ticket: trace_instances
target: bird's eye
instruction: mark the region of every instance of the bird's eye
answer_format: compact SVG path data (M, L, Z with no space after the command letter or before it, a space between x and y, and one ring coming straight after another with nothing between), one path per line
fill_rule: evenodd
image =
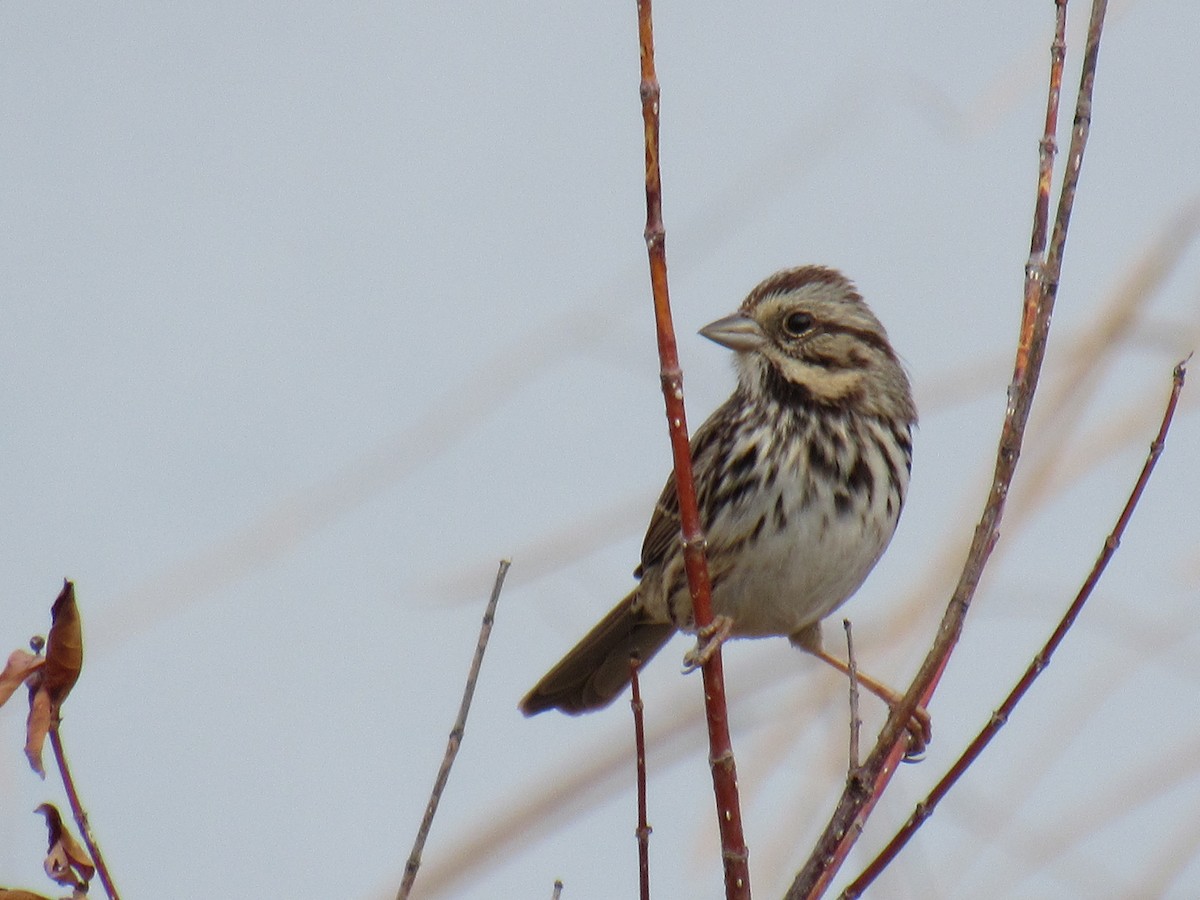
M813 324L813 319L810 314L803 312L794 312L785 317L783 324L784 331L790 336L797 337L801 335L812 328Z

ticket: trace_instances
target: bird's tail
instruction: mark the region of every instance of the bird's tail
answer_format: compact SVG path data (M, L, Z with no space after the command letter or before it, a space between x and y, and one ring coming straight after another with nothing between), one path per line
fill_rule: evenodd
M630 682L630 657L635 653L644 664L665 645L676 629L672 624L648 621L642 612L634 609L636 590L623 600L544 676L520 703L520 708L527 717L555 707L572 715L603 708L612 702Z

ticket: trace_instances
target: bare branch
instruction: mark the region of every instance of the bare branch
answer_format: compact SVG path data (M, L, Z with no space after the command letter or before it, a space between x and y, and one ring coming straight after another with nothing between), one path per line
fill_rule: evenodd
M59 730L60 723L57 712L49 734L52 749L64 784L65 790L72 813L106 893L111 900L119 900L119 896L90 826L87 814L82 805L69 769Z
M1008 402L999 442L991 490L973 536L967 558L932 647L904 699L893 710L862 770L862 778L849 781L834 813L807 863L796 877L786 896L790 899L821 897L860 833L866 819L893 774L904 749L904 729L917 705L927 705L955 646L983 570L999 535L999 526L1020 453L1045 350L1069 222L1090 126L1092 93L1107 0L1094 0L1085 49L1070 147L1056 217L1044 263L1038 263L1039 225L1035 220L1032 257L1026 271L1025 301ZM1048 113L1056 109L1056 68L1052 59ZM1060 42L1059 25L1062 21L1063 3L1057 0L1055 46ZM1048 114L1046 131L1053 135L1053 122ZM1043 180L1039 173L1039 195Z
M647 221L645 230L655 314L661 377L671 440L682 535L682 546L697 631L712 624L711 589L705 553L705 541L696 500L682 382L668 293L659 152L659 105L660 89L655 70L651 0L637 0L641 73L640 89L644 127ZM730 738L721 651L718 643L706 657L702 670L710 752L709 756L721 837L726 893L728 899L750 897L748 855L742 827L734 757Z
M849 683L849 701L850 723L848 777L854 778L860 765L860 744L861 720L859 712L859 694L858 671L854 648L851 621L847 618L842 620L846 636L847 652L847 672Z
M443 791L447 783L451 768L461 745L466 721L483 658L490 635L497 605L506 574L511 564L509 560L500 561L491 595L483 617L476 649L470 668L458 714L450 734L445 753L420 826L406 865L402 882L397 894L397 900L406 900L412 889L421 860L422 853Z
M1056 628L1016 685L968 747L923 801L919 803L906 823L874 860L845 890L843 897L858 897L897 855L962 775L978 757L998 732L1008 721L1014 708L1044 669L1087 601L1115 552L1163 449L1185 379L1187 359L1173 370L1172 387L1159 429L1138 478L1112 531L1106 540L1090 573Z
M638 674L641 662L636 655L630 657L631 690L631 706L633 714L635 738L637 808L638 820L636 834L639 858L639 883L641 900L649 900L650 894L649 839L652 830L649 826L647 812L647 792L646 747L644 725L644 706L642 701Z

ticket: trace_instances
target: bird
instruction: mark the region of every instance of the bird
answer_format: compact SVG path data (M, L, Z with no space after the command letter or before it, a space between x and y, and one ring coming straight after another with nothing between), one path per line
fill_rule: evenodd
M860 588L891 540L905 501L912 464L912 434L918 418L907 374L883 327L849 278L831 267L809 265L778 271L752 289L735 313L702 327L700 334L735 352L737 383L733 392L696 431L690 441L697 501L705 537L714 620L725 637L786 636L795 645L846 672L848 666L822 649L820 623ZM554 708L573 716L608 706L629 685L631 655L644 666L677 631L696 632L684 562L674 473L658 497L643 543L636 587L575 645L519 702L526 717ZM877 680L862 675L860 683L894 705L899 698Z

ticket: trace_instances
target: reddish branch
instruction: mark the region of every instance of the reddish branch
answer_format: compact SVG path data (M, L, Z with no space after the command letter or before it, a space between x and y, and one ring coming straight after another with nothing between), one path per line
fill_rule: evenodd
M843 897L858 897L898 854L916 831L933 812L940 801L1007 722L1017 704L1049 663L1054 653L1084 606L1118 547L1128 524L1162 452L1186 376L1186 359L1174 368L1172 387L1160 427L1136 482L1114 528L1108 537L1090 573L1056 628L1013 689L964 752L923 801L919 803L906 823L857 879L846 888Z
M694 489L689 439L684 407L683 387L669 301L665 254L665 231L662 218L659 155L659 86L655 72L651 4L650 0L638 0L641 94L644 129L647 218L645 237L648 252L660 364L660 374L669 426L680 515L684 558L697 630L712 624L711 590L705 554L705 542ZM710 763L717 805L727 898L746 898L750 897L748 855L742 828L734 758L730 737L720 647L709 656L702 669L710 750Z
M917 705L927 705L955 646L983 570L995 544L1008 493L1020 453L1044 354L1069 221L1090 126L1092 91L1105 12L1106 0L1094 0L1086 43L1069 152L1054 227L1044 263L1037 258L1038 234L1044 234L1048 204L1035 203L1034 251L1026 271L1025 302L1008 403L999 442L992 487L974 534L961 577L949 602L935 641L903 701L893 710L875 746L856 778L849 779L837 807L805 867L798 873L786 896L790 898L816 898L823 894L861 832L866 819L888 783L905 748L905 727ZM1039 176L1039 199L1043 181L1042 173L1052 155L1061 67L1052 59L1050 94ZM1056 23L1063 22L1064 0L1056 0ZM1061 42L1061 33L1056 26L1055 49Z

